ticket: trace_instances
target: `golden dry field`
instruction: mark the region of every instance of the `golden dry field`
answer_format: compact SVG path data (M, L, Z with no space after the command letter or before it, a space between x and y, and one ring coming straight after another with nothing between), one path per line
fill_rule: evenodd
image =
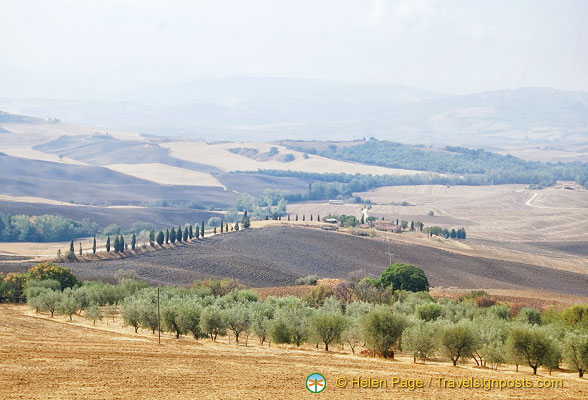
M443 359L415 365L410 357L401 356L394 360L367 358L351 354L346 348L327 352L309 347L298 349L291 347L261 346L251 337L247 346L228 343L225 337L216 343L209 340L195 340L187 336L176 339L163 334L161 347L157 343L157 337L145 331L134 334L132 328L121 326L119 317L108 323L100 320L95 326L75 315L73 323L65 317L50 318L30 310L26 306L0 305L0 399L29 399L33 398L56 399L135 399L150 398L173 399L278 399L317 398L368 399L401 397L408 399L432 398L437 399L581 399L588 393L588 381L568 372L540 370L537 376L531 375L531 369L521 366L518 374L511 365L501 367L498 371L475 367L469 363L453 367ZM467 379L530 380L534 388L492 390L439 387L439 377L451 381ZM305 386L306 377L315 371L325 376L328 385L321 394L310 393ZM351 388L351 381L359 377L386 380L386 388ZM421 380L425 387L413 390L391 386L394 378L401 380ZM338 378L346 378L349 387L339 388L336 383ZM563 386L563 388L537 388L538 383Z

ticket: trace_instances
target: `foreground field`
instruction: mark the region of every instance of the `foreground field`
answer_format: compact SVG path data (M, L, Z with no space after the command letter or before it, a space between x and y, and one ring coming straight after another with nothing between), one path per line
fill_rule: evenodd
M92 399L166 398L171 399L254 399L267 398L278 399L311 398L319 396L308 392L305 386L306 376L316 372L323 374L328 382L321 398L389 398L396 396L412 399L427 397L438 399L472 398L579 399L588 391L588 381L577 378L574 374L555 371L550 375L541 369L538 376L532 376L530 368L521 367L520 372L515 374L511 365L496 371L474 368L470 363L452 367L443 362L430 362L425 365L412 363L411 359L402 357L395 361L358 357L345 352L260 346L252 341L247 346L184 338L177 340L164 335L161 346L157 346L157 338L148 333L132 334L132 328L122 328L117 324L99 322L95 328L88 322L77 319L70 323L61 318L50 319L32 314L25 306L0 305L0 381L0 399L52 398L67 399L81 398ZM536 387L498 390L440 388L435 384L437 376L449 379L530 379ZM350 380L358 377L390 380L394 378L432 380L431 387L413 390L389 387L376 389L338 388L335 382L340 376ZM539 382L563 382L563 388L536 388Z

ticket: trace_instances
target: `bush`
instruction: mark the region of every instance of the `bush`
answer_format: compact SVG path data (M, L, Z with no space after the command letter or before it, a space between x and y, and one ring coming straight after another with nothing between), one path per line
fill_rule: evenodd
M476 337L472 329L469 325L470 324L460 323L455 325L451 325L444 328L441 335L441 346L445 353L451 360L455 367L460 358L467 358L471 357L476 345Z
M382 274L378 284L385 288L390 287L394 290L404 290L416 292L429 290L429 283L427 278L422 269L413 265L407 264L394 264L386 269Z
M24 297L23 293L27 278L24 274L18 273L8 273L4 278L1 288L2 288L2 298L1 300L9 302L18 303L23 301Z
M370 312L365 316L364 323L364 337L367 344L373 350L374 354L380 354L385 358L389 356L394 359L394 351L403 332L407 324L405 316L393 313L387 306L378 305Z
M431 321L436 319L440 317L442 313L443 309L441 305L436 303L428 303L422 304L417 306L416 311L416 316L420 319L426 321Z
M55 280L60 282L62 289L69 288L79 284L77 277L71 272L71 269L60 266L51 262L43 262L30 268L26 275L27 279L42 280Z
M298 285L316 285L318 280L318 276L314 275L306 275L308 276L296 279L295 284Z

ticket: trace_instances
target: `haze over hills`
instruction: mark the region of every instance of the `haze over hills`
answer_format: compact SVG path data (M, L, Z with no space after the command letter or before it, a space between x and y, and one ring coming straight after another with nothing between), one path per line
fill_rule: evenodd
M152 135L231 140L322 139L343 140L374 136L381 139L438 145L461 145L494 148L521 146L552 146L559 149L572 145L588 147L588 93L531 87L460 95L450 95L396 85L378 85L354 84L315 80L279 78L225 78L135 91L111 101L35 99L0 99L0 109L31 115L54 117L74 123L135 131Z

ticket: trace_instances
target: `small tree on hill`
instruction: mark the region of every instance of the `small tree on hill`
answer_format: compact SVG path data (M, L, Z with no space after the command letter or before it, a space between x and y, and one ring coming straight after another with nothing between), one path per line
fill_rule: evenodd
M201 237L204 238L205 234L205 223L206 222L202 221L201 230Z
M195 224L195 229L194 227L195 235L196 239L199 239L200 235L200 228L198 224Z
M223 233L224 225L224 224L221 220L220 228L220 232L221 234Z
M588 332L568 332L565 337L563 347L563 355L565 361L572 371L577 371L580 378L584 377L584 372L588 371Z
M92 320L94 325L96 324L96 320L99 320L103 318L103 315L101 311L99 306L95 303L93 303L86 309L84 315L86 319Z
M120 250L119 237L117 236L115 237L114 246L114 251L118 253Z
M179 224L176 234L176 240L181 243L182 241L182 230L180 225Z
M193 239L193 229L192 225L189 225L188 234L189 239Z
M131 242L131 246L132 250L135 250L136 246L136 235L134 232L132 235Z
M165 238L165 243L168 244L169 244L170 238L170 233L169 229L166 229Z
M151 247L155 246L154 245L155 235L154 229L152 229L149 234L149 242Z
M111 247L110 236L107 237L106 248L106 250L109 254Z
M184 230L183 237L183 241L186 242L187 242L187 241L189 237L189 233L187 225Z
M446 355L450 358L455 367L460 358L468 358L472 356L476 343L476 338L472 329L468 324L463 323L455 325L451 325L443 329L441 336L441 346Z
M94 236L93 240L93 244L92 248L93 254L96 254L96 237Z
M81 257L83 253L82 249L82 245L80 241L79 244L79 254Z
M374 354L380 354L385 358L389 357L394 358L394 351L407 324L405 317L401 315L393 313L388 307L379 305L365 316L364 327L364 337L367 344L373 350Z
M172 244L174 244L176 240L176 234L175 229L173 226L170 232L170 240Z
M248 215L247 211L245 211L241 223L242 221L243 228L247 229L248 228L250 227L250 219Z
M124 253L125 249L125 244L123 235L121 234L119 241L119 243L120 251Z

